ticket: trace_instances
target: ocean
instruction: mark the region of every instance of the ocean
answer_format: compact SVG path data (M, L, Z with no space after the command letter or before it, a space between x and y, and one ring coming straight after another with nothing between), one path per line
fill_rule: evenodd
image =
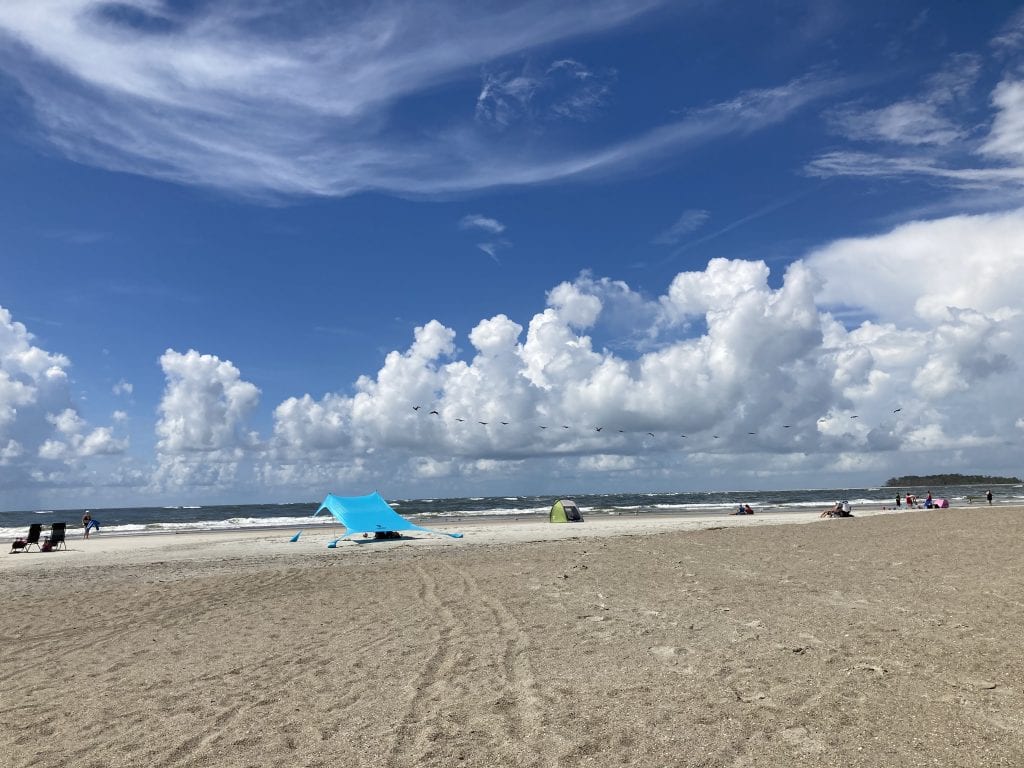
M876 487L868 488L711 492L581 494L492 497L465 497L430 499L387 499L397 512L419 523L499 518L518 519L544 518L558 498L573 498L585 517L603 515L677 515L681 517L731 512L741 503L749 504L760 514L806 510L810 514L832 506L836 500L849 500L855 512L858 505L877 506L894 504L896 488ZM270 528L297 528L315 525L334 526L333 518L326 512L312 519L320 501L281 504L264 504L33 510L0 512L0 538L23 536L31 523L67 522L71 530L77 529L86 510L101 524L101 536L159 533ZM899 488L923 498L930 489L934 498L947 498L954 509L985 506L984 493L991 488L995 505L1024 504L1024 485L984 485L932 486L928 488Z

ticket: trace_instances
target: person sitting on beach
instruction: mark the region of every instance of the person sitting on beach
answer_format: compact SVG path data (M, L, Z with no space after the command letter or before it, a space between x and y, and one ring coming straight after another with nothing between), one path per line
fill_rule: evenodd
M744 504L743 507L743 513L747 515L752 515L754 514L754 510L748 505L750 504Z
M746 514L743 503L742 505L741 503L738 507L737 511L729 514L731 515L744 515Z
M818 517L838 517L842 515L842 503L837 500L833 506L823 511Z
M86 512L83 516L82 521L84 528L84 538L88 539L92 530L98 531L100 527L100 523L96 520L92 518L90 513Z

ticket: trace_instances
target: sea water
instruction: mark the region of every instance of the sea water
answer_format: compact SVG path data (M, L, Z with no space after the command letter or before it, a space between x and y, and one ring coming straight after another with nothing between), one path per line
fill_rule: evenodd
M935 498L946 498L952 507L966 510L986 506L985 491L993 489L995 505L1024 504L1024 485L957 485L943 486L891 488L887 487L774 491L683 492L594 494L566 493L561 495L398 499L386 498L397 512L419 523L484 519L543 519L558 498L572 498L585 516L624 515L667 515L683 517L729 514L740 504L748 504L760 514L801 511L812 514L833 506L836 501L849 501L856 515L857 506L893 506L897 490L924 498L929 489ZM312 519L320 501L271 504L98 508L87 510L102 525L100 536L156 533L305 527L313 525L335 526L333 518L326 512ZM0 512L0 540L24 536L30 523L67 522L72 531L79 526L85 509L40 510Z

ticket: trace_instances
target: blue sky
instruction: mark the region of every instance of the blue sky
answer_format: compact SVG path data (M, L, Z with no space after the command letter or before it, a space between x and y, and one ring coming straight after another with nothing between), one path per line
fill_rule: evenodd
M0 15L0 507L305 500L335 492L415 496L870 485L898 473L946 471L1019 473L1024 406L1018 386L1022 323L1016 297L1024 286L1024 13L1017 4L800 2L384 3L8 0Z

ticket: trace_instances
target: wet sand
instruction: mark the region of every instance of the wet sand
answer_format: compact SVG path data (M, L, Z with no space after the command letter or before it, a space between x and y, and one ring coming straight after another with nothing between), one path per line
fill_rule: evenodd
M9 600L1 622L0 756L11 766L835 766L1024 766L1024 507L968 508L780 525L759 516L702 521L631 518L563 526L529 523L460 526L467 538L354 543L327 550L328 531L309 531L294 545L280 532L71 539L69 552L4 556L0 567Z

